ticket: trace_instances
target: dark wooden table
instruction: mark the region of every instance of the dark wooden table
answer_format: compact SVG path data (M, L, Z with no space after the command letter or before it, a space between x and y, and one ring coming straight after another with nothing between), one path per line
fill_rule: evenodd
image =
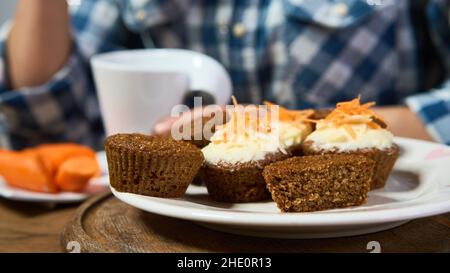
M412 221L400 227L386 231L367 235L343 238L314 240L298 240L287 242L279 242L281 240L254 238L232 235L208 230L186 221L181 221L151 214L147 214L144 218L158 220L163 224L164 228L157 228L151 231L160 237L162 242L155 242L155 251L166 252L171 249L193 252L230 251L253 251L255 245L265 246L260 249L280 249L280 244L284 244L287 252L368 252L366 245L371 239L379 242L384 252L450 252L450 213ZM62 252L60 237L63 228L75 215L78 205L60 205L53 207L31 203L27 203L10 201L0 198L0 252ZM208 243L197 235L202 234L213 239ZM408 134L403 136L425 139L428 137ZM179 233L184 231L193 235L186 234L180 237ZM157 249L159 244L162 249Z

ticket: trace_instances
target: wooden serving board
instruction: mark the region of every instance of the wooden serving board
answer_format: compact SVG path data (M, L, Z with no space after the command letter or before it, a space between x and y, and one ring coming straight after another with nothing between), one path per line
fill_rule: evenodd
M65 227L61 236L63 250L69 252L77 251L86 252L260 252L372 252L368 242L375 241L380 242L381 252L450 252L450 214L416 220L395 229L367 235L343 238L329 239L291 240L257 238L233 235L210 230L190 222L166 217L141 211L120 201L108 193L94 197L80 206L75 216Z

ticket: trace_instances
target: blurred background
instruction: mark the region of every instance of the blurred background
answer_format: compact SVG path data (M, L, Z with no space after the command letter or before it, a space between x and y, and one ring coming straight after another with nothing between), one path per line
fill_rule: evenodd
M0 23L3 23L11 17L14 11L16 5L16 1L14 0L1 0L0 7Z

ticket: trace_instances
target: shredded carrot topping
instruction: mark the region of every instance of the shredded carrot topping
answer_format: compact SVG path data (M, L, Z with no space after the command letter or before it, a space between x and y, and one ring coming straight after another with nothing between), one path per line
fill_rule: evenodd
M378 129L382 127L375 121L377 120L380 122L385 123L385 121L372 110L369 108L375 105L375 102L369 102L361 105L360 96L359 96L351 101L336 103L336 109L331 112L324 120L332 123L336 126L342 126L354 140L357 136L353 128L348 124L364 123L368 126L373 129ZM316 123L319 121L315 121Z
M311 117L314 113L314 111L309 109L305 110L289 110L283 107L279 106L279 119L282 121L293 122L295 123L300 122L298 123L305 122L309 122L309 117ZM272 103L267 101L264 101L264 105L268 106L270 106L268 107L276 105Z
M250 137L249 131L251 131L267 133L271 132L272 129L270 125L271 119L270 112L260 112L258 107L253 108L250 112L248 108L239 107L239 105L235 97L232 95L232 102L234 106L234 109L232 109L231 116L227 123L216 127L219 128L225 128L222 132L222 138L211 142L215 143L226 142L230 140L233 136L242 135L246 138ZM227 129L226 126L230 126Z
M362 104L359 96L351 101L337 103L335 108L324 120L332 124L337 127L342 126L353 139L356 139L357 135L351 125L365 123L369 127L373 129L377 129L381 128L380 124L385 124L385 121L372 110L370 108L375 105L375 101ZM271 117L269 110L264 117L260 117L259 112L253 115L249 112L241 112L236 98L232 95L232 101L235 108L232 114L232 118L227 123L233 122L231 131L228 131L229 136L241 134L249 138L249 134L246 129L250 127L257 132L269 132L273 129L270 126ZM316 123L319 121L310 118L314 114L314 110L289 110L283 107L279 106L279 120L294 124L311 123ZM223 131L223 139L215 142L228 142L227 130ZM269 107L277 105L266 100L263 104ZM226 126L224 125L218 127Z
M225 129L222 132L222 137L212 142L215 143L228 142L232 136L243 135L247 139L250 135L248 130L257 132L268 133L272 132L271 123L273 118L271 115L271 111L265 111L259 112L260 108L256 106L255 111L245 111L248 109L240 107L235 97L231 97L234 108L232 111L231 116L227 123L216 127ZM293 123L294 125L309 122L309 118L314 114L314 110L289 110L283 107L279 107L279 120ZM264 105L269 107L274 106L279 106L270 102L264 102Z
M240 108L235 96L231 96L234 107L231 114L231 118L226 123L216 127L217 128L225 128L222 132L222 137L212 141L214 143L228 142L230 138L239 134L244 136L246 138L250 137L249 128L253 131L265 133L269 133L272 131L271 122L273 118L270 111L265 111L259 112L260 107L256 106L256 112L248 111L241 107ZM314 114L314 111L309 109L307 110L289 110L270 102L265 101L264 104L269 107L278 106L279 112L279 120L298 125L314 121L309 118Z

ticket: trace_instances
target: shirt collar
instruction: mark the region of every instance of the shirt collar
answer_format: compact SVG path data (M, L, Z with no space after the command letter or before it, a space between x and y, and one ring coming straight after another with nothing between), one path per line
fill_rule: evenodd
M327 27L335 28L348 26L362 19L373 12L377 7L371 3L374 1L366 0L368 1L360 0L325 0L283 0L284 9L287 15L300 20L314 22L320 25Z

